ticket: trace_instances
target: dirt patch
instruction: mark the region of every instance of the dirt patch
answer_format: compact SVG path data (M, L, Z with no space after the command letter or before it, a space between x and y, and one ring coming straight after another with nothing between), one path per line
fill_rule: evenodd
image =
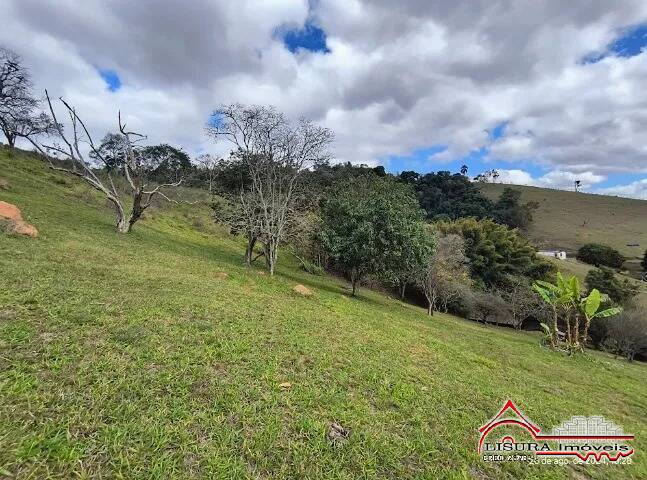
M38 231L35 227L24 221L20 209L16 206L8 202L0 201L0 227L3 227L6 233L11 234L16 234L28 236L34 238L38 236Z
M314 292L301 284L299 284L294 287L293 286L293 291L303 296L310 297L313 293Z
M38 230L32 225L25 222L21 220L13 220L6 223L5 228L6 233L11 234L17 234L27 236L33 238L38 237Z
M19 208L12 204L4 201L0 201L0 218L13 221L21 221L23 220L21 212Z
M221 279L226 279L228 277L228 273L226 272L224 272L220 271L222 272L217 272L215 275L216 278Z
M350 436L351 430L343 426L337 422L332 422L329 426L327 436L330 441L334 444L339 445L346 441Z

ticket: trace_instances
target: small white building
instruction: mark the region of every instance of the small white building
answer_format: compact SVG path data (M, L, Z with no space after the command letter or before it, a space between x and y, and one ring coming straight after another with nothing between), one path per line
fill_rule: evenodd
M543 256L555 258L560 260L564 260L568 257L565 251L547 250L542 250L544 251L539 251L537 252L538 254Z

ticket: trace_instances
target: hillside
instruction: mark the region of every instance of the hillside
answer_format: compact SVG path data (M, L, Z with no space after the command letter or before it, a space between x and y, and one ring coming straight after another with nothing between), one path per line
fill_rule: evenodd
M569 358L540 347L538 334L487 327L441 313L429 319L422 309L364 289L353 299L342 280L308 275L283 251L276 276L241 266L243 242L213 226L205 206L158 206L128 236L115 233L106 203L78 181L48 170L26 155L0 150L0 176L9 183L0 198L17 205L41 233L37 239L0 235L0 476L11 478L411 478L647 478L647 370L644 364L629 363L595 351ZM633 466L552 467L514 463L483 463L476 452L478 429L494 415L509 397L538 425L549 429L574 415L602 415L636 435ZM347 442L332 445L326 434L333 421L351 430ZM311 298L298 295L292 289L298 283L315 291ZM546 201L542 208L549 213L561 208ZM559 232L558 245L570 238L567 232Z
M558 249L574 252L582 245L589 242L597 242L612 246L629 258L636 259L642 256L647 247L647 201L525 186L497 184L482 184L481 188L485 195L492 199L496 199L507 185L522 191L522 201L526 202L533 201L538 203L539 207L534 214L534 220L527 233L539 248ZM631 247L627 244L639 244L639 247Z

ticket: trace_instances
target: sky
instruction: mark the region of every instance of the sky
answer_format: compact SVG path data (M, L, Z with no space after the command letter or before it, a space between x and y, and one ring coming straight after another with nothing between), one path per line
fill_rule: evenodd
M647 199L647 3L643 0L413 0L397 2L386 0L191 0L104 0L88 1L2 0L0 44L20 54L31 70L36 90L63 97L75 106L96 139L116 129L119 109L129 128L147 134L150 143L166 142L182 147L193 156L203 153L226 155L231 146L211 141L203 131L212 110L222 103L272 104L293 118L304 116L335 130L334 160L385 166L390 172L457 170L465 163L471 176L497 168L500 182L572 189L574 180L580 180L585 191Z

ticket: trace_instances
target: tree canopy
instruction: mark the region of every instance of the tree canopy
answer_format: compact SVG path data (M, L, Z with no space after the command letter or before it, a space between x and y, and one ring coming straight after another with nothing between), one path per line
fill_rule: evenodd
M323 226L320 238L339 268L350 277L354 295L360 281L368 274L387 270L394 272L401 268L405 269L411 260L409 249L423 252L430 245L425 237L423 216L411 188L388 177L366 176L347 180L338 185L333 194L324 199L321 207Z

